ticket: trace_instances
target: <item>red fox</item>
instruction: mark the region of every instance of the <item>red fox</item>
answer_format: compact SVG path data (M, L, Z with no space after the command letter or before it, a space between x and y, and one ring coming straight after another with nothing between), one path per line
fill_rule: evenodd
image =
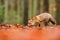
M41 14L36 16L29 20L28 21L28 26L31 26L36 25L40 26L41 22L44 22L45 26L48 26L49 21L50 22L54 25L58 24L56 22L56 20L51 14L47 13L41 13Z

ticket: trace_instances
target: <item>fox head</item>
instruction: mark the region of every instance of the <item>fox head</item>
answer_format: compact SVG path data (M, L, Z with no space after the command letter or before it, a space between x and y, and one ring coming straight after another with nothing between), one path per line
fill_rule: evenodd
M36 16L34 17L33 18L28 20L28 26L32 26L37 24L38 22L39 24L40 18Z
M35 23L33 19L29 19L31 20L28 20L28 26L33 26Z

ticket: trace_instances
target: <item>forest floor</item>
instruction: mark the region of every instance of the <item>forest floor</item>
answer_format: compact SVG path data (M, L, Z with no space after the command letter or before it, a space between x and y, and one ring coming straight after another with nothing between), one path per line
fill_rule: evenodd
M13 25L9 24L1 24L0 27L0 40L60 40L60 26L59 25L51 27L47 26L47 27L42 26L44 27L34 27L36 26L32 27L24 26L20 25L16 25L12 24Z

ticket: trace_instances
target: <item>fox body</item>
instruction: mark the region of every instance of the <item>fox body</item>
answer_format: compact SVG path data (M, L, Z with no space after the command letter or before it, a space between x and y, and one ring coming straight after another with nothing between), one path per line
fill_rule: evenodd
M28 21L28 26L36 25L40 26L41 22L45 22L44 23L46 27L50 21L53 25L56 25L57 24L55 19L51 14L47 13L42 13L38 15L29 20Z

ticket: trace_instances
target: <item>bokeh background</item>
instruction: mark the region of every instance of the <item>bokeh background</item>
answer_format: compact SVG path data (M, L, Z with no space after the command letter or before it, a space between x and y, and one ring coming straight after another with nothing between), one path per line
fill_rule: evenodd
M60 0L0 0L0 24L22 24L27 25L28 19L30 19L35 16L45 11L47 11L48 12L56 18L58 26L60 23L60 17L59 19L60 15Z

